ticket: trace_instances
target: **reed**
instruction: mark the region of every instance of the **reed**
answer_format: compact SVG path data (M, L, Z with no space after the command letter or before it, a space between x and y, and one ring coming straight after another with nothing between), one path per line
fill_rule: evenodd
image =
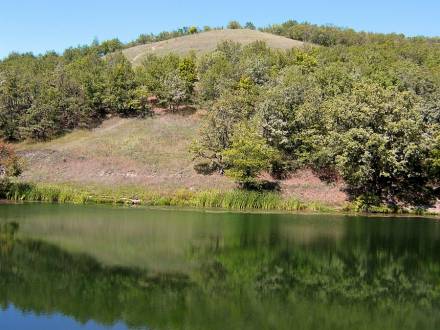
M284 198L280 194L272 192L263 192L239 190L234 190L225 192L214 190L192 192L188 190L179 190L172 193L160 193L147 191L119 190L108 190L101 188L79 188L61 184L57 185L51 184L33 184L17 182L10 184L6 191L0 192L1 197L17 201L33 201L82 204L89 203L128 204L138 204L152 206L171 206L205 208L219 208L241 210L249 209L291 211L331 211L331 209L319 203L306 203L294 198Z

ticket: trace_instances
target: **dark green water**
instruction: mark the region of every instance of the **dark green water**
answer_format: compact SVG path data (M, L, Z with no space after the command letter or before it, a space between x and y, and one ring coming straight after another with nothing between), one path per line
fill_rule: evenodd
M440 222L432 219L412 218L374 218L320 215L254 214L84 206L36 204L0 205L0 329L306 329L440 329ZM16 229L11 223L20 225Z

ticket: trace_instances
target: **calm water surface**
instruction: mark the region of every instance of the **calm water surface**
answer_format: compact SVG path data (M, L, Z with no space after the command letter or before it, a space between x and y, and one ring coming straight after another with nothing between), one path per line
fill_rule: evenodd
M373 218L325 215L259 214L87 206L37 204L9 205L0 205L0 329L229 329L440 329L440 222L433 219L413 218Z

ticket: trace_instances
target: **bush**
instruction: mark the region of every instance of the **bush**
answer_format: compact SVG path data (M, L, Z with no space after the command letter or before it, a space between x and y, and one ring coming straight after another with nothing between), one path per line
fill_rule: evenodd
M208 175L220 170L218 164L212 161L207 160L203 160L199 162L197 162L194 166L194 170L199 174Z
M188 31L190 34L194 34L198 32L198 28L195 26L191 26Z
M230 21L227 26L228 29L240 29L242 28L239 22L234 20L232 21Z
M14 149L9 145L3 142L0 142L0 179L6 180L10 177L15 177L20 175L22 171L22 164L20 159L15 153Z

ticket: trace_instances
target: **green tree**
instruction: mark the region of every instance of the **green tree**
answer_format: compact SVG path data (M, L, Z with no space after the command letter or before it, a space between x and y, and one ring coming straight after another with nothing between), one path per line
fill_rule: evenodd
M254 30L256 29L255 25L251 22L246 22L244 28Z
M187 99L189 99L193 93L194 89L194 85L197 80L197 75L196 66L195 55L191 55L180 59L178 69L180 78L185 82L186 86Z
M244 187L249 187L258 185L259 181L258 176L264 171L269 171L273 162L279 160L279 153L274 149L268 145L265 139L258 130L258 126L240 123L235 128L230 147L222 153L226 167L225 174L233 179Z
M334 98L324 104L324 111L326 118L325 129L329 136L322 138L327 141L323 152L329 155L330 166L335 166L347 184L348 190L354 198L362 198L396 206L400 204L422 206L431 204L434 200L433 190L430 184L431 180L426 162L432 148L432 140L429 136L421 115L417 100L410 92L399 92L394 89L386 89L370 82L362 82L356 84L351 94Z
M159 101L161 105L167 106L167 99L165 89L167 89L166 80L171 79L170 77L177 75L179 79L179 67L180 59L175 53L160 57L153 55L148 56L142 63L140 67L136 69L136 74L139 85L143 86L153 95L159 98Z
M135 74L130 63L121 53L111 56L108 60L108 66L106 78L106 88L104 100L104 103L108 112L126 116L129 115L135 115L136 111L130 107L132 99L132 91L136 89L137 85L137 82L135 78Z
M191 26L188 30L189 33L192 34L196 34L198 32L198 28L195 26Z
M165 102L170 110L174 111L178 110L179 106L186 102L189 98L188 87L187 82L181 78L178 71L175 71L163 77L162 82L162 88L158 94L159 98Z
M230 60L228 56L222 52L217 51L210 54L207 54L201 57L198 62L198 72L200 76L198 84L202 100L207 101L211 101L221 96L222 92L231 88L235 81L237 72L234 68L234 64Z
M116 39L106 40L97 46L96 45L98 54L102 56L108 54L115 52L122 49L124 47L123 46L122 42L115 38Z
M227 26L228 29L241 29L242 27L238 21L232 20L234 21L230 21Z

